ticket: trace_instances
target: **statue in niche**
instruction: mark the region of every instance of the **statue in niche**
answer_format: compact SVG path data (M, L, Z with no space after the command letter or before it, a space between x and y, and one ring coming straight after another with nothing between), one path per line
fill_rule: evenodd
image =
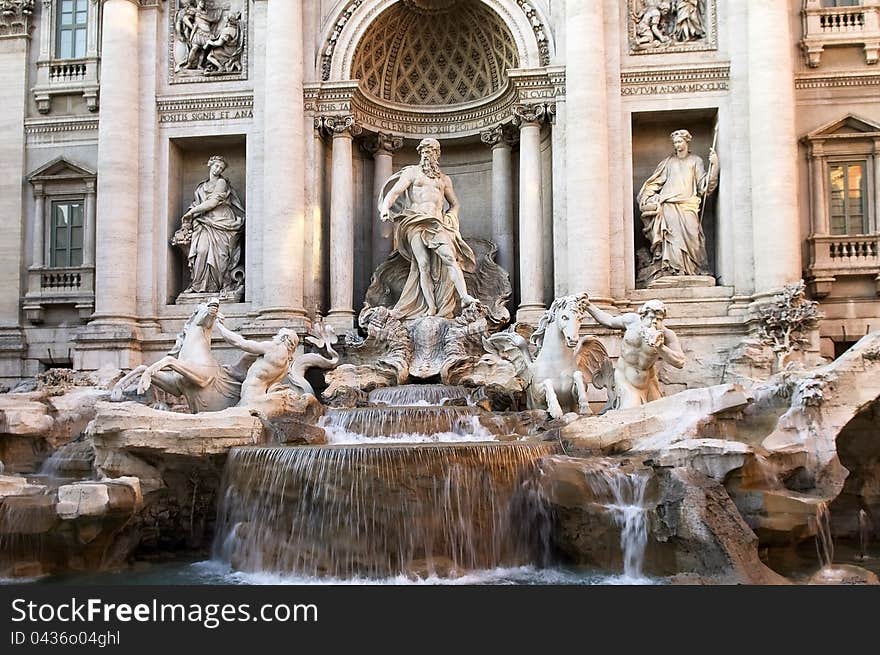
M394 221L394 251L409 262L409 273L399 298L393 310L401 320L426 316L453 317L457 310L477 301L468 293L464 273L476 272L476 260L472 250L459 234L459 203L449 177L442 172L439 164L440 144L436 139L426 138L416 148L421 158L420 164L406 167L389 179L385 186L393 184L390 189L379 201L379 214L382 221ZM404 195L406 199L403 208L392 216L392 207ZM444 212L444 206L448 201L448 207Z
M689 152L689 143L693 138L687 130L675 130L671 135L674 153L660 162L652 175L645 181L637 195L645 235L650 243L650 260L639 272L640 280L650 281L667 276L702 276L710 274L702 224L702 206L706 198L718 187L719 161L713 146L709 154L709 169L705 169L702 158Z
M223 173L227 167L227 161L221 156L212 156L208 162L209 177L198 185L194 193L194 201L181 219L182 225L171 240L172 245L188 248L187 260L191 281L184 294L219 294L222 300L242 301L244 292L244 271L242 263L242 238L245 221L245 211L237 193Z
M631 409L662 397L658 373L659 361L663 360L676 368L683 368L686 361L677 337L673 331L662 324L667 314L665 306L660 300L650 300L642 305L636 313L628 313L615 317L603 311L587 300L585 310L601 325L624 332L617 362L612 371L609 361L604 365L602 373L592 379L597 387L607 387L609 396L606 409Z
M185 50L185 55L178 58L174 74L219 75L242 72L242 57L244 50L244 30L242 24L242 12L229 9L216 9L208 4L208 0L185 0L176 13L174 20L174 34Z
M706 0L630 0L631 42L634 53L655 50L682 50L707 39L706 23Z

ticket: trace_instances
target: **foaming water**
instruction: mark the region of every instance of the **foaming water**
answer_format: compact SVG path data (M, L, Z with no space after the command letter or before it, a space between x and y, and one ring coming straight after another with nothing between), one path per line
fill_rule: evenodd
M418 385L402 385L394 387L381 388L371 391L368 398L370 404L394 407L409 406L439 406L451 401L470 401L470 392L466 387L435 384L420 384Z
M496 435L480 421L481 409L468 407L408 406L404 407L373 407L350 409L330 409L322 418L319 424L325 431L330 444L381 443L395 442L408 443L496 441Z
M470 571L549 563L550 511L533 483L537 461L555 452L555 444L480 444L233 448L228 457L218 517L215 556L240 571L277 573L309 578L358 579L458 577Z

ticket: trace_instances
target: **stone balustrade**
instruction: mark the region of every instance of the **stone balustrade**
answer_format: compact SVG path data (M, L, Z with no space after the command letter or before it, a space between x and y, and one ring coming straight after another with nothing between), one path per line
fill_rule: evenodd
M79 313L81 319L86 320L91 314L94 308L94 266L81 266L79 267L31 268L28 273L28 283L27 292L23 302L23 308L29 322L38 324L43 321L45 310L51 305L74 305Z
M880 294L880 233L864 235L814 235L808 239L810 254L808 275L812 296L817 297L825 297L830 291L831 286L837 276L870 275L876 277L878 294Z
M840 7L821 7L821 0L804 0L803 11L803 39L801 45L810 67L819 67L824 47L835 46L862 46L865 52L866 64L877 64L880 49L880 3L867 1L858 6Z

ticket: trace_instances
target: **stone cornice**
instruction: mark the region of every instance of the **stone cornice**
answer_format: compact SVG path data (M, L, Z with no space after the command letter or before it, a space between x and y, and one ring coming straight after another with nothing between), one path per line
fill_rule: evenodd
M443 135L449 137L478 136L486 130L512 121L513 105L538 103L550 106L565 93L565 76L563 67L547 67L538 69L521 69L508 71L509 83L495 94L477 101L458 105L425 107L402 105L378 100L367 94L356 81L344 81L306 84L304 90L304 109L312 115L331 116L353 115L359 125L370 132L382 132L414 138Z
M729 64L709 66L681 68L656 68L625 71L621 73L621 96L631 96L658 95L703 92L729 91L730 69Z
M25 121L24 130L26 135L43 134L82 131L97 131L98 127L98 119L95 117L66 117L48 120L42 119L29 119Z
M801 74L795 76L795 88L799 90L808 89L838 88L855 87L870 87L880 85L880 72L872 72L868 73L842 73L815 75L816 74Z

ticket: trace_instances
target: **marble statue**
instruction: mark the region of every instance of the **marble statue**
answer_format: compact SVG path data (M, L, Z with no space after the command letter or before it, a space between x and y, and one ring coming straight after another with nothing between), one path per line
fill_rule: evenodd
M440 145L436 139L426 138L421 141L417 149L421 158L420 164L406 167L389 179L384 188L393 185L380 199L379 212L381 221L394 221L394 250L409 262L409 273L399 298L393 309L401 320L429 316L453 317L459 309L474 302L475 298L468 293L464 272L475 272L476 262L472 249L462 238L459 232L459 203L449 177L443 173L439 165ZM398 212L394 212L394 204L405 196L404 207Z
M485 339L484 346L489 353L511 361L527 384L526 391L527 404L530 409L546 408L551 417L559 418L569 411L585 415L591 414L587 394L587 386L606 364L608 358L606 350L599 340L593 337L579 337L580 325L590 304L586 293L557 298L544 314L530 340L536 351L534 357L525 339L514 331L499 332Z
M154 385L168 394L185 398L192 413L221 410L236 405L240 400L242 382L246 379L246 373L257 357L248 352L235 366L220 365L211 352L211 336L219 315L220 300L214 298L207 302L198 304L185 323L175 345L167 355L152 365L137 367L116 384L111 394L111 400L117 401L122 400L124 392L134 380L138 380L138 393L143 394Z
M291 388L297 393L314 395L314 390L304 375L309 368L331 368L338 363L338 356L331 346L336 342L336 336L331 327L319 322L314 326L306 340L320 348L326 348L331 356L327 358L315 353L296 355L299 339L295 331L282 327L270 341L258 341L247 339L225 327L222 321L217 321L215 326L223 339L234 347L258 358L249 368L241 387L239 406L253 406L271 399L274 393Z
M237 193L223 173L227 166L226 160L220 156L212 156L208 162L209 178L201 182L195 190L193 202L182 218L182 225L172 238L172 245L188 247L187 260L191 281L184 294L219 294L221 299L239 301L243 298L244 286L244 273L241 244L245 220L245 211Z
M650 300L642 305L637 313L627 313L614 317L587 301L584 308L599 324L609 328L623 331L619 357L612 372L607 368L595 381L597 387L607 386L609 395L607 409L627 409L639 406L662 397L658 373L658 366L661 359L676 368L683 368L686 361L677 337L673 331L663 325L666 314L665 304L658 300Z
M638 276L649 281L662 276L690 276L709 275L708 262L703 231L701 206L718 185L719 161L713 147L710 151L708 172L701 157L689 152L690 133L684 129L671 132L674 153L660 162L653 173L643 184L637 195L645 235L650 243L650 261Z

